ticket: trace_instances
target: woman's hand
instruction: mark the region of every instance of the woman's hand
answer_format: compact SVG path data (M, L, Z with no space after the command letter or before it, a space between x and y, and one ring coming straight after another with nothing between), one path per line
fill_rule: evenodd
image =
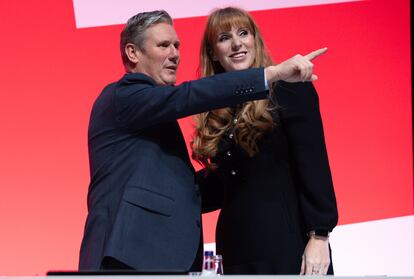
M305 248L304 253L302 257L302 261L300 275L326 275L330 264L329 238L324 239L316 238L311 236Z
M327 48L325 47L312 52L304 56L298 54L291 58L277 65L271 66L265 68L268 85L278 80L282 80L288 82L298 82L313 81L319 78L313 73L313 69L314 65L311 61L317 57L323 54L327 51Z

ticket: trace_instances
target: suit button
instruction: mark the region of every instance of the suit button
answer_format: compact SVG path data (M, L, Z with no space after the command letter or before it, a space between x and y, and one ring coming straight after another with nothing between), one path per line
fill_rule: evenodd
M196 226L199 227L200 227L201 223L200 225L200 220L196 220Z
M253 91L252 87L249 91L251 94Z
M235 176L236 175L236 171L235 170L231 170L231 172L230 172L232 176Z

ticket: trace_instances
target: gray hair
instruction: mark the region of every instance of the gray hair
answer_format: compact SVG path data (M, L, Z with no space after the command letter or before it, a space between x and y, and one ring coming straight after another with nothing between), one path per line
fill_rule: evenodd
M125 67L132 66L130 61L127 56L125 52L125 46L130 43L135 44L138 48L142 49L145 39L145 31L150 27L155 24L162 23L167 23L173 26L173 21L170 15L166 11L162 10L157 10L155 11L138 13L129 19L121 33L120 38L120 48L122 60Z

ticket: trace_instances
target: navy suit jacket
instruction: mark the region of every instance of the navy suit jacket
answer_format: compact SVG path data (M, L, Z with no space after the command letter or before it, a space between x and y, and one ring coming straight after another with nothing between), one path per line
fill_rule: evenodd
M104 258L111 257L137 270L165 269L188 270L195 259L200 240L201 220L201 205L200 190L197 184L196 174L190 161L184 140L176 119L222 107L233 106L239 103L268 97L265 87L263 68L222 74L190 82L186 82L178 86L158 86L152 78L139 73L128 73L117 82L107 86L94 103L89 124L88 139L91 180L88 193L88 214L80 254L79 270L100 269Z

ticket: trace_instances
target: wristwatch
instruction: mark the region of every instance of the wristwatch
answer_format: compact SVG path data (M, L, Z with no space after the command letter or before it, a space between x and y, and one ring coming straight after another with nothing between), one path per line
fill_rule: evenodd
M308 237L312 237L316 239L325 240L327 240L329 238L330 232L326 230L312 230L307 233Z

